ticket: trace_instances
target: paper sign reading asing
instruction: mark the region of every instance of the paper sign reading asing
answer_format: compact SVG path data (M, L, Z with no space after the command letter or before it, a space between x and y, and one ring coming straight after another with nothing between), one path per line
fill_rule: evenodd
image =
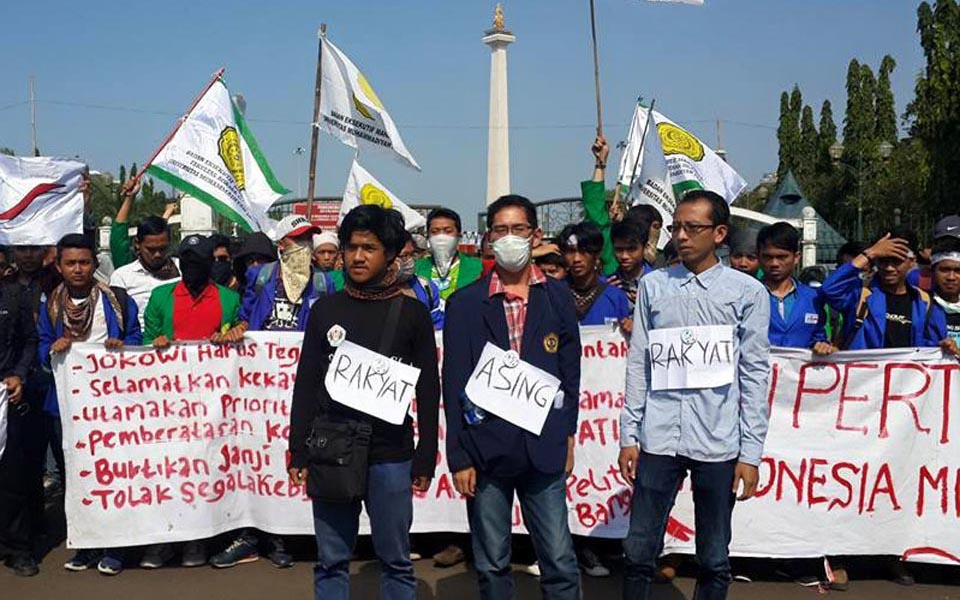
M488 342L485 346L478 363L465 388L466 394L474 404L523 429L539 435L560 388L560 379L520 359L516 352L504 350Z
M324 384L332 399L339 403L396 425L403 424L415 392L420 370L346 340L337 347L327 371Z
M710 325L673 328L654 329L649 332L649 351L651 375L651 386L653 390L714 388L732 384L734 375L733 325Z

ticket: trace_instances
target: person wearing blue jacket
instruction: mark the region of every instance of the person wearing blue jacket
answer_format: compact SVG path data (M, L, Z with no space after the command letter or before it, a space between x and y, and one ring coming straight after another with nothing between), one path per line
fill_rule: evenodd
M430 312L435 331L443 330L444 323L444 301L441 299L439 289L433 281L427 278L416 275L417 246L411 233L406 232L406 241L398 258L398 273L400 281L407 283L404 293L416 299L426 306Z
M126 345L137 346L143 343L136 302L121 288L112 288L94 279L98 263L92 240L80 234L70 234L63 237L57 245L57 267L63 278L63 283L56 287L41 305L38 318L38 351L41 368L51 371L51 355L68 352L73 342L102 343L109 349L119 349ZM119 573L123 567L122 556L117 549L107 551L82 549L63 565L67 570L82 571L95 565L102 574L112 575ZM59 423L60 416L55 385L50 384L43 409L48 418ZM54 430L61 436L51 445L62 453L62 429L58 427ZM62 464L62 454L58 461Z
M763 282L768 291L770 299L770 321L768 333L770 344L774 346L812 349L817 354L829 354L836 350L828 341L825 327L826 323L825 300L820 291L798 281L793 274L800 257L800 232L792 225L783 221L762 227L757 236L757 253L763 273Z
M947 334L945 314L926 292L909 284L906 277L914 265L917 249L917 237L912 231L900 228L884 236L848 263L840 267L827 278L821 289L828 303L843 314L844 322L840 349L868 349L942 346L947 352L956 353L956 343L951 344ZM875 271L869 286L864 287L861 274L871 269Z
M328 273L312 270L312 235L321 231L302 216L290 215L278 223L275 233L279 254L279 261L252 267L246 273L246 282L240 314L240 323L246 323L246 330L305 331L310 310L317 298L335 293L335 284Z
M600 256L603 246L603 238L601 230L595 224L585 221L580 223L568 225L561 231L559 238L560 248L568 265L568 281L575 304L579 325L600 325L618 323L629 333L632 323L630 301L625 292L602 277Z
M569 290L563 283L548 278L531 263L532 246L538 245L542 237L534 205L526 198L510 195L501 197L489 207L486 222L496 262L494 270L476 282L455 292L447 301L442 380L447 427L447 458L457 491L465 495L481 599L509 600L514 597L514 582L510 562L511 518L514 493L518 496L539 562L543 597L558 600L574 600L580 597L579 573L568 521L565 480L573 468L573 451L578 422L581 348L576 312ZM475 406L464 390L488 342L561 380L560 392L553 401L539 436L498 416Z

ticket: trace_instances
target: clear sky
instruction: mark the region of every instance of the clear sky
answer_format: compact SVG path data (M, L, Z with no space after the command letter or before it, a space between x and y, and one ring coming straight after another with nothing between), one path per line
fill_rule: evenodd
M479 40L492 21L493 0L207 0L167 0L163 3L33 0L0 2L0 55L5 56L0 96L0 144L26 155L32 149L27 79L36 76L40 149L45 155L82 156L94 169L116 173L119 163L144 162L212 73L223 65L231 92L244 94L251 127L279 179L291 190L306 189L307 158L300 168L294 149L309 146L318 25L326 21L330 38L360 67L397 123L406 144L423 168L420 174L379 154L365 153L361 162L398 196L411 203L446 204L460 211L469 225L485 200L489 51ZM799 82L806 101L818 110L823 99L832 100L838 127L842 129L846 66L853 56L877 68L883 54L891 54L899 64L892 78L899 114L913 97L913 83L924 62L915 30L917 0L707 0L702 7L623 0L596 0L605 131L612 144L624 138L636 96L657 100L657 108L714 147L718 117L730 161L752 185L777 166L776 130L780 92ZM588 0L505 0L506 25L518 38L509 51L512 190L538 200L579 194L579 181L590 176L595 114ZM323 134L317 171L319 195L339 195L344 189L352 150Z

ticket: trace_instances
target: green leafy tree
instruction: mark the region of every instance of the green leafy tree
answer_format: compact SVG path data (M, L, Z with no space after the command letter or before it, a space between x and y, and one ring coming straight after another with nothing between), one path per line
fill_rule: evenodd
M791 93L783 92L780 101L780 120L777 133L779 145L779 163L777 173L778 179L782 179L788 171L797 169L801 150L801 140L799 122L802 105L802 96L799 88L796 84Z
M0 154L10 156L15 156L15 153L13 149L6 147L0 147Z
M960 211L960 196L956 191L960 185L960 67L960 8L955 0L937 0L933 5L923 1L918 8L918 31L926 65L915 84L915 99L908 105L906 115L910 123L910 132L924 150L929 166L929 175L927 200L932 217Z
M876 120L875 139L882 142L896 143L898 139L897 118L895 102L890 76L896 66L896 62L891 56L885 55L881 62L877 84L875 107Z
M807 181L815 177L818 160L819 135L814 122L814 114L811 106L804 106L800 122L800 147L797 174L801 182Z

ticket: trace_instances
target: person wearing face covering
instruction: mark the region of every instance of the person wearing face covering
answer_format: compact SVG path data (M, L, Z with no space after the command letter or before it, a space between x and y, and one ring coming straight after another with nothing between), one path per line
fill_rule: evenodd
M367 510L374 547L381 564L380 597L388 600L415 599L417 594L417 582L410 556L409 532L413 515L413 492L427 492L436 467L440 392L435 337L429 312L421 303L403 293L408 284L400 281L398 259L405 242L404 222L400 213L374 205L360 205L345 215L340 229L346 284L343 291L322 298L313 306L304 336L290 414L290 479L311 491L318 560L314 570L314 598L328 600L345 600L350 597L350 559L358 532L361 505ZM399 426L338 402L326 384L327 372L347 342L379 355L378 361L396 360L421 370L415 384L417 441L414 440L414 418L408 413ZM333 426L352 432L352 442L340 438L330 444L365 445L366 453L352 453L350 459L351 475L365 480L364 493L341 494L334 480L313 480L316 439L327 440Z
M486 226L497 265L489 275L451 295L446 305L442 379L447 428L447 458L457 491L467 497L467 509L480 594L484 600L507 600L515 597L510 548L513 498L517 493L539 562L542 597L574 600L580 597L578 564L568 524L566 480L574 465L574 437L577 431L581 344L576 309L567 285L546 277L531 261L532 249L543 239L534 205L526 198L508 194L488 207ZM464 391L477 367L488 343L560 380L560 390L553 399L539 436L489 411L482 411Z
M415 275L417 246L413 236L407 231L406 241L401 252L398 256L398 276L401 282L407 283L407 287L404 291L405 294L418 300L430 310L435 330L442 330L444 322L444 314L439 291L435 284L431 280Z
M165 284L154 289L146 306L144 320L143 343L159 350L169 347L173 342L207 340L216 344L236 343L241 340L246 329L239 321L240 298L237 293L212 281L214 242L209 238L198 235L190 235L182 240L179 249L179 265L182 278L179 282ZM171 544L156 544L147 548L140 563L140 568L155 569L163 567L174 556ZM194 567L207 564L206 543L201 540L186 542L183 550L181 566Z
M314 270L311 263L313 246L312 236L321 230L300 215L291 215L281 220L274 231L279 253L278 261L250 268L246 274L246 285L239 319L251 330L292 331L304 331L311 307L319 297L334 293L335 285L329 274Z
M481 277L483 270L483 265L480 259L460 253L458 249L462 229L460 216L453 210L445 208L436 208L427 215L427 227L429 235L430 256L416 262L416 275L432 281L440 291L441 298L445 300L458 289L465 287Z

